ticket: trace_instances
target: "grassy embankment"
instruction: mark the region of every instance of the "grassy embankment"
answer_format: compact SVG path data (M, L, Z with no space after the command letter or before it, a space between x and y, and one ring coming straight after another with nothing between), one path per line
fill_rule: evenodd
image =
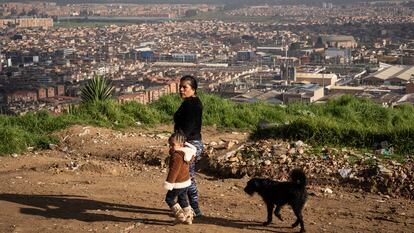
M286 106L273 105L264 103L242 104L237 104L213 95L205 94L199 94L205 106L203 120L204 125L215 125L219 128L228 128L248 130L252 131L253 138L281 138L293 140L302 140L317 146L327 145L340 147L345 146L370 149L376 144L386 140L398 155L414 154L414 107L410 105L405 105L394 109L384 108L368 100L346 96L330 101L325 104L293 104ZM68 113L57 116L53 116L45 112L33 113L22 116L8 116L0 115L0 154L21 153L29 147L45 148L51 143L56 143L57 139L53 137L51 133L74 124L93 125L117 128L136 127L139 121L143 127L163 123L171 124L173 114L180 104L180 99L175 95L163 96L159 101L147 106L136 103L118 104L111 101L101 102L81 106ZM270 123L267 128L263 129L256 126L263 121Z

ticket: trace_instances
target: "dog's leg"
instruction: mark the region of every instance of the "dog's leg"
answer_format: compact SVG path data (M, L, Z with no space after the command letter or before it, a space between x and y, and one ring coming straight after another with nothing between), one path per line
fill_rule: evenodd
M272 221L273 207L274 207L273 203L266 203L267 207L267 221L263 223L263 226L265 226L269 225Z
M292 229L293 228L299 225L300 222L298 218L297 219L292 225Z
M304 224L303 219L302 213L301 213L303 205L294 205L296 206L292 206L295 216L296 214L297 220L292 225L292 229L300 224L301 229L300 230L301 233L305 232Z
M276 208L274 212L275 216L278 217L282 222L283 220L280 213L281 207L280 205L276 205Z

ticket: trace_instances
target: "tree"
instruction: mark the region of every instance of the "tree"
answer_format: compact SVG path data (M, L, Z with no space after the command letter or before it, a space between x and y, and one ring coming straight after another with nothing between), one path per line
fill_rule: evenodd
M292 43L291 44L289 50L297 50L301 49L301 46L299 42L294 42Z
M322 37L320 35L317 39L317 40L315 44L315 48L325 48L325 44Z
M194 17L198 14L198 10L196 9L190 9L185 12L185 17Z
M38 16L39 14L38 10L36 8L32 8L27 14L29 16Z
M110 81L104 77L100 76L95 76L95 77L88 81L88 82L85 87L81 90L81 102L84 103L92 103L98 101L107 100L111 98L114 87Z

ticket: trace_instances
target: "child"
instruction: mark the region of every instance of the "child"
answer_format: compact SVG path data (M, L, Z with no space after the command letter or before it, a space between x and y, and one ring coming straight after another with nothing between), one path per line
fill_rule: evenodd
M195 147L190 144L185 143L186 139L184 134L180 132L176 132L171 135L168 141L170 147L169 170L167 178L164 184L164 188L168 190L165 200L173 212L177 223L181 223L192 224L193 216L193 211L188 202L187 197L187 192L188 188L191 184L191 181L189 171L189 165L196 152ZM178 203L174 200L178 197Z

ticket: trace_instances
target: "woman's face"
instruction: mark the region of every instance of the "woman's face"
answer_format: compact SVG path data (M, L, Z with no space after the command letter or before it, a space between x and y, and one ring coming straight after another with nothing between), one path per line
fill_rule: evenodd
M191 87L190 82L191 81L185 80L180 82L179 89L180 97L183 99L194 96L195 92L195 90Z

